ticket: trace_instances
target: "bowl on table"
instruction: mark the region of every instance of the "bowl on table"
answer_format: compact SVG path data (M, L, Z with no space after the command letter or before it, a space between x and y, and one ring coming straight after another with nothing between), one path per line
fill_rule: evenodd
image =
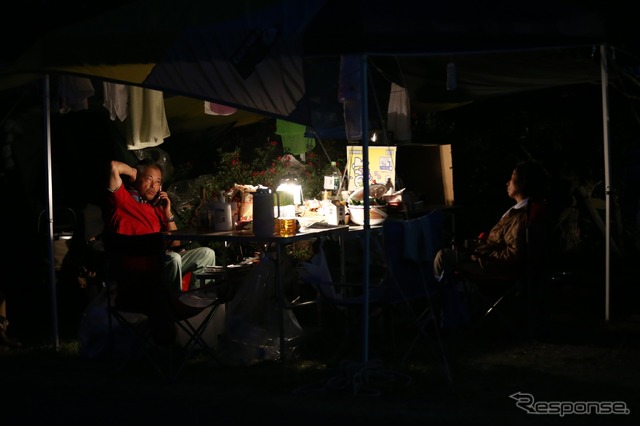
M386 202L383 198L386 189L385 185L377 184L370 185L369 200L369 213L370 225L379 225L383 223L388 216L387 210L388 206ZM358 225L364 225L364 212L363 197L364 199L363 187L353 192L348 199L348 206L350 217L350 221Z
M369 205L369 217L370 225L379 225L383 223L388 216L387 211L387 205ZM350 221L357 225L364 225L364 205L349 205Z

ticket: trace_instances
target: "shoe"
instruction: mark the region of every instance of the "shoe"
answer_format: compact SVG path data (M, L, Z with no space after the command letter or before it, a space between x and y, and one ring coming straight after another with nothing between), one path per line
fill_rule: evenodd
M22 343L16 340L11 338L7 335L5 330L1 330L3 331L0 331L0 344L1 346L5 346L11 348L15 348L22 347Z

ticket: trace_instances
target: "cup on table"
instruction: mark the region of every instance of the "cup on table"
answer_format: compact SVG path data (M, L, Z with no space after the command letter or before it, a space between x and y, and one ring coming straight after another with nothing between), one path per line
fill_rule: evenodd
M294 218L276 218L276 233L278 236L287 237L292 236L296 234L297 224L297 220Z

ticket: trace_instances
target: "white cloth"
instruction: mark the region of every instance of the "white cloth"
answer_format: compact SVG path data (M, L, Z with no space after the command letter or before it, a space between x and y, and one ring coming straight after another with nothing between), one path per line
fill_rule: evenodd
M111 120L115 121L117 117L122 123L128 117L129 109L128 102L129 104L129 86L121 84L103 82L103 95L104 99L103 103L103 107L109 111Z
M140 149L157 146L163 143L165 138L170 136L165 110L163 92L134 86L130 86L129 93L129 118L127 121L127 148L130 150Z
M393 132L396 140L401 141L410 141L412 136L410 118L410 103L408 94L406 89L392 82L390 92L390 96L388 106L388 129Z

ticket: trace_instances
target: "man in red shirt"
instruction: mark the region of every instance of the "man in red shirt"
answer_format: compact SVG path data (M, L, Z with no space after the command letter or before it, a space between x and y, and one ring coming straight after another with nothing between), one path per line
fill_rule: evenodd
M177 230L169 196L161 187L163 178L162 168L156 163L148 159L143 159L134 167L118 161L111 161L106 208L106 226L109 231L121 234L134 235ZM179 292L182 288L182 277L189 272L200 272L206 266L215 265L216 257L214 250L208 247L199 247L188 250L183 250L179 252L167 250L165 269L165 284L171 292ZM123 185L122 175L129 178L131 185ZM180 245L180 241L173 241L172 246L176 247ZM190 286L196 281L192 278Z

